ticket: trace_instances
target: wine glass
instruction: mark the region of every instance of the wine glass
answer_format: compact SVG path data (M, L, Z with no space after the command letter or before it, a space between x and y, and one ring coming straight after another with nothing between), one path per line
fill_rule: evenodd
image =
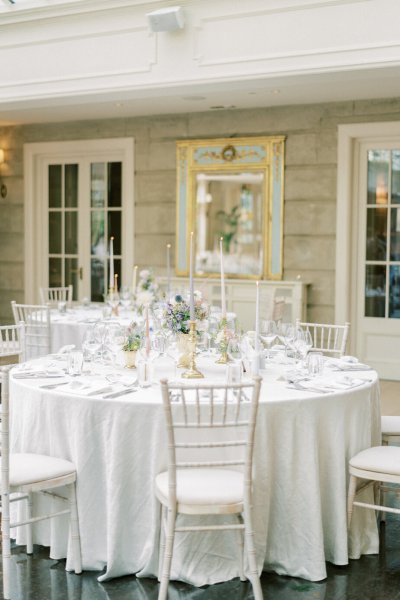
M120 302L125 312L128 312L129 309L131 304L131 292L129 287L125 286L123 286L120 291Z
M114 363L116 363L118 355L121 350L124 343L125 337L125 330L119 323L115 322L109 322L105 328L104 333L104 339L103 341L105 349L110 352Z
M267 361L270 361L270 351L272 344L276 338L278 334L277 326L275 321L271 320L261 320L261 331L260 336L262 340L265 344L267 349Z
M95 325L91 325L86 331L82 343L82 348L84 352L84 358L90 362L94 362L102 347L102 336L99 328Z

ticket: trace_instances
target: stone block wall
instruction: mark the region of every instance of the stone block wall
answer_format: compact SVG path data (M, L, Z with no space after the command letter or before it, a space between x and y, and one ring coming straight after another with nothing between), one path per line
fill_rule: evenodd
M176 175L175 143L177 139L281 134L286 135L284 249L284 279L298 278L311 283L307 318L313 321L329 322L334 320L335 237L337 146L337 125L347 123L400 120L400 98L385 100L357 101L313 105L289 106L243 110L238 109L176 115L38 124L13 127L0 127L0 146L7 150L7 164L3 164L0 171L9 193L5 199L0 198L0 323L11 322L10 300L23 301L24 293L23 273L24 251L23 143L58 141L128 136L135 138L135 259L140 267L149 266L161 274L165 265L165 244L173 238L175 231L175 209Z

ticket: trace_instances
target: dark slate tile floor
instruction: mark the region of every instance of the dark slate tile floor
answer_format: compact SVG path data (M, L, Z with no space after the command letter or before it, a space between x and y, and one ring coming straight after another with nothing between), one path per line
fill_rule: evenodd
M381 524L381 549L379 555L366 556L343 567L327 564L328 576L324 582L314 583L295 578L279 576L273 573L262 573L262 586L265 600L400 600L400 517L388 515L386 525ZM97 582L98 572L85 572L79 576L65 572L65 561L49 560L47 548L36 546L33 556L27 556L20 547L13 549L12 590L12 600L157 600L158 584L154 579L138 579L133 576L122 577L103 584ZM171 582L169 590L169 600L251 600L253 596L250 584L233 581L202 588L195 588L179 582Z

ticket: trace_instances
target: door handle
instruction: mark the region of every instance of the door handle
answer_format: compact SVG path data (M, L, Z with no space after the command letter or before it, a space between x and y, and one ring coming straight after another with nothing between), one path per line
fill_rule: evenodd
M78 268L80 269L71 269L70 272L73 273L78 273L79 275L79 279L82 280L83 278L83 267Z

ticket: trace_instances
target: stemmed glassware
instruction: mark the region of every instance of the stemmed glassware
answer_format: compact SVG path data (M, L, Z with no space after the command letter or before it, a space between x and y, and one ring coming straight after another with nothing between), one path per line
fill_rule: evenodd
M131 291L129 287L125 286L123 286L120 291L120 302L125 312L128 312L132 302L131 293Z
M86 331L82 343L82 347L84 354L84 359L90 362L94 362L99 355L102 349L103 343L103 337L100 328L95 325L91 325Z
M272 344L275 340L277 338L278 332L277 326L275 321L271 320L261 320L261 327L260 336L265 345L267 349L267 361L270 361L270 351Z
M103 342L105 351L110 353L112 358L112 362L116 363L119 353L122 349L124 343L125 337L125 330L119 323L115 322L108 322L104 330L104 335Z

